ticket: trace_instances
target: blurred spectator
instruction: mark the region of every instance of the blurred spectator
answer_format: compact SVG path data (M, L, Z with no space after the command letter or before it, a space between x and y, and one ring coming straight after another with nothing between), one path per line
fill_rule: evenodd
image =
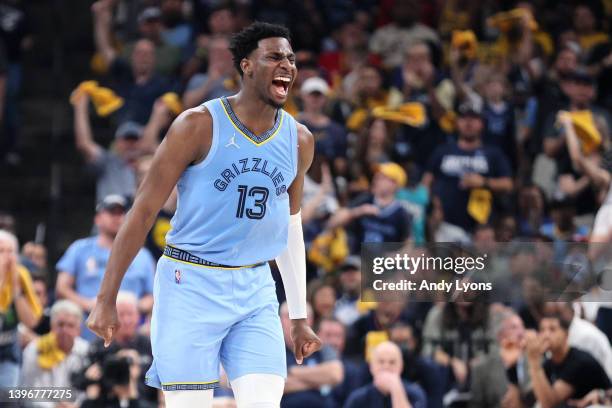
M483 111L483 119L486 124L482 139L484 145L495 146L505 153L510 162L511 168L518 169L518 156L515 129L515 118L513 106L508 101L508 87L506 79L502 74L492 74L488 79L484 87L484 97L485 101Z
M323 406L330 393L332 388L343 381L344 376L342 363L339 361L337 353L334 349L328 346L321 349L304 360L302 365L297 365L292 350L293 345L291 339L290 330L291 326L287 306L284 302L280 308L280 317L285 341L288 369L288 375L286 380L284 393L281 403L281 407L293 408ZM309 324L312 324L312 308L309 307L308 316Z
M234 68L231 52L229 50L229 39L225 36L215 36L208 40L207 53L207 64L208 68L206 73L197 73L190 78L183 96L183 104L185 108L190 108L201 104L209 100L225 96L230 96L237 92L239 88L239 80L238 75Z
M321 223L337 210L339 205L335 194L333 180L330 168L324 158L316 157L305 177L301 212L303 225L311 224L304 228L307 240L309 235L313 233L309 230L313 230L318 234L321 230Z
M403 57L402 53L411 42L419 41L427 41L437 44L439 40L437 34L433 30L419 22L421 9L420 2L413 0L396 0L394 3L392 16L393 22L376 30L371 37L369 46L371 51L382 56L385 68L393 68L400 65Z
M310 282L308 289L309 297L309 302L312 306L313 310L313 322L316 327L322 318L331 318L334 314L336 298L336 292L333 286L322 281L314 280Z
M347 136L346 131L343 126L337 123L324 113L330 90L325 80L319 77L313 77L304 81L301 88L301 96L303 103L303 109L296 118L299 122L308 127L315 139L315 154L326 158L332 165L332 174L337 175L346 175L347 171L347 162L346 158L347 148Z
M342 82L349 80L350 72L353 72L356 67L366 62L375 62L373 56L369 56L367 51L368 43L368 34L362 25L355 19L350 18L342 22L339 26L335 27L331 35L334 44L330 46L331 50L325 50L319 55L318 64L321 68L325 70L331 79L332 86L335 90L342 86Z
M469 243L470 241L470 237L466 231L459 227L445 221L444 208L440 199L438 196L433 196L427 208L427 218L426 235L428 242Z
M94 397L89 398L82 403L81 408L151 408L157 406L141 399L138 389L138 381L141 375L141 368L138 353L134 350L126 349L120 351L116 354L109 356L104 362L100 374L100 379L101 385L99 394Z
M588 52L595 46L601 43L609 42L609 35L600 29L602 24L601 17L603 16L601 7L595 7L594 2L584 2L586 3L576 5L573 12L573 26L579 40L581 48L587 52Z
M126 47L126 57L119 56L111 44L111 27L112 1L100 0L92 6L94 13L94 35L97 49L109 70L110 78L110 87L125 100L122 108L117 112L120 122L131 120L141 124L147 123L154 103L158 97L171 90L171 85L168 80L156 74L156 63L170 64L163 70L167 75L174 71L180 57L180 51L175 48L176 58L166 55L172 52L165 52L166 48L157 45L161 38L160 11L156 8L146 8L139 17L140 25L144 36L133 44Z
M188 21L187 22L184 15L185 5L185 0L162 0L160 6L160 18L164 28L161 35L164 43L185 50L188 48L192 39L192 28Z
M51 310L51 331L29 344L24 351L20 385L26 387L72 387L71 377L73 373L79 371L83 368L89 344L79 336L83 315L81 309L73 302L66 300L62 300L55 303ZM31 407L55 407L55 403L49 402L31 402Z
M20 322L30 329L36 326L42 314L42 308L32 286L30 274L23 266L17 263L19 245L16 237L8 231L0 230L0 387L16 387L19 383L19 378L21 355L21 351L19 347L17 326Z
M350 166L353 183L351 187L351 192L363 192L367 189L368 181L374 176L373 172L378 164L390 161L393 153L393 146L397 129L397 125L391 122L378 118L371 117L363 127L358 135L358 139L355 144L353 159Z
M110 346L105 347L103 339L97 338L90 344L88 361L89 365L84 372L90 374L98 370L91 369L91 365L97 365L98 369L102 368L106 359L122 350L133 350L137 352L140 366L140 377L138 383L138 390L140 395L148 401L153 402L157 401L157 393L156 389L146 386L144 382L146 371L149 367L152 361L152 356L151 343L149 337L138 333L138 328L141 318L138 308L138 299L131 292L119 292L117 299L117 315L119 323L119 327L115 334L114 339Z
M323 345L327 347L331 347L338 355L343 366L344 378L342 382L333 388L329 398L339 407L343 406L347 398L352 391L364 384L364 372L365 365L362 363L357 363L348 359L344 355L344 350L346 342L346 328L341 322L333 318L324 318L319 323L317 333Z
M78 240L72 244L57 263L58 276L56 286L57 297L71 300L80 306L88 314L95 304L97 295L110 254L110 250L119 229L124 221L127 208L127 202L123 197L110 195L106 197L96 208L95 224L98 230L98 235ZM138 309L143 313L151 312L153 301L153 282L155 267L155 263L149 251L142 248L128 269L122 282L121 289L132 293L138 297ZM82 337L89 341L95 338L94 334L83 326Z
M169 76L176 74L181 58L181 45L169 43L166 35L172 36L173 32L165 30L163 17L167 17L170 10L166 5L166 16L162 16L162 11L157 7L147 7L141 10L137 17L137 25L140 38L149 40L154 49L154 57L151 61L151 68L160 74ZM113 46L112 23L112 15L115 1L111 0L98 0L92 6L94 21L94 37L98 53L100 54L105 65L110 71L111 75L114 75L117 53ZM134 52L139 41L122 45L122 64L127 65L121 69L129 68L130 64L137 70ZM185 33L178 33L183 38ZM180 43L181 38L176 38ZM130 63L126 62L131 58ZM173 3L167 1L163 3ZM170 4L170 8L175 7Z
M94 141L89 116L89 99L88 95L81 95L74 106L74 129L76 146L97 178L96 189L96 203L100 202L103 198L111 194L117 194L132 198L136 191L135 165L138 158L145 153L152 153L158 145L156 132L144 132L143 127L137 123L130 121L122 123L115 132L115 141L111 149L105 149ZM152 115L152 121L157 120L158 114Z
M357 319L349 328L347 337L346 354L352 358L363 358L367 356L371 353L372 348L382 341L388 339L388 330L391 326L399 321L406 320L402 313L406 302L378 302L373 310Z
M544 315L539 324L539 333L526 333L526 349L529 366L529 371L536 399L542 407L554 407L562 404L566 404L569 399L581 399L594 389L607 389L611 387L610 380L602 367L590 354L570 346L568 342L568 333L570 322L565 319L558 313L549 313ZM543 359L547 351L550 357Z
M370 362L370 369L373 379L372 383L353 391L347 401L345 407L349 408L366 407L380 407L389 406L395 408L405 407L422 408L427 408L427 399L422 389L417 385L406 382L400 377L403 367L401 352L398 346L391 342L383 342L374 348Z
M550 223L550 220L546 214L546 199L542 190L537 186L533 184L529 184L521 187L518 193L517 203L518 211L518 235L524 237L533 237L538 234L544 224Z
M343 99L338 101L334 108L334 114L333 118L340 123L345 123L348 130L355 132L359 132L366 123L371 110L377 107L385 106L389 106L392 101L388 90L384 83L384 79L382 71L376 66L369 64L359 66L355 70L354 81L345 91Z
M480 301L474 302L456 301L437 305L432 308L427 316L423 330L423 344L422 355L431 358L440 365L448 368L455 385L460 389L464 388L468 379L469 365L475 357L488 353L493 345L494 340L492 322L493 314L487 304Z
M525 329L519 316L511 312L506 312L500 319L499 325L496 336L498 347L491 350L491 352L478 358L471 370L471 383L470 390L472 394L469 404L469 408L486 408L514 406L531 406L527 403L529 396L529 392L526 375L527 370L525 352Z
M576 202L571 199L565 199L563 200L553 200L550 204L550 211L552 223L541 225L540 233L549 238L554 242L558 243L569 242L585 242L588 235L588 227L576 225L575 221L576 209ZM555 248L566 248L560 245ZM560 255L564 252L561 249L561 252L557 251Z
M547 124L544 130L544 153L555 160L557 178L554 198L559 199L567 197L576 199L576 214L591 214L595 212L597 207L596 200L596 195L587 177L582 177L574 171L566 147L566 131L561 118L562 114L556 112L550 114L547 120ZM597 129L592 132L597 132L601 140L606 137L612 123L607 112L598 107L593 105L595 98L595 89L592 77L586 71L578 70L567 75L563 80L562 86L569 99L569 103L566 107L569 116L582 112L586 114L585 123ZM598 121L602 124L597 128Z
M332 228L349 225L351 254L359 253L361 243L374 243L389 242L404 243L410 237L411 227L411 217L395 198L396 191L406 184L407 178L405 171L398 165L394 163L384 163L379 166L372 182L371 193L364 193L353 201L349 207L338 210L330 219L328 227Z
M412 229L411 234L413 238L415 245L420 246L424 244L426 239L426 213L430 198L429 195L429 190L419 182L414 182L417 180L409 180L408 185L398 191L396 196L406 210L412 217Z
M339 320L342 324L348 326L352 324L362 315L358 305L361 291L361 264L359 256L349 256L346 260L338 269L339 277L339 296L336 301L336 305L334 313L334 317Z
M552 64L545 74L535 85L535 94L537 98L537 118L527 144L527 149L531 158L541 151L544 135L543 134L547 119L553 114L566 105L568 97L564 89L567 85L567 81L561 82L570 74L577 69L580 56L580 49L577 43L571 43L558 49L554 55Z
M466 231L471 231L477 223L485 224L493 212L493 198L497 195L511 191L513 187L510 164L506 156L502 151L495 147L483 145L481 137L484 126L481 111L471 104L463 104L459 110L459 116L457 120L458 138L457 142L438 147L430 159L426 172L421 183L430 188L431 193L438 196L443 206L445 221L460 227Z
M452 109L453 101L448 97L444 82L440 81L441 77L434 64L434 58L432 46L426 42L418 41L410 43L406 47L402 65L394 72L395 80L390 92L391 104L417 103L422 105L425 110L425 117L420 125L406 126L401 126L394 141L393 152L395 160L402 162L409 160L415 162L418 166L418 172L422 171L427 163L427 159L439 144L443 143L447 136L440 129L440 121L447 111Z
M590 322L582 318L575 313L572 303L560 302L552 303L548 302L545 308L545 312L557 312L566 321L570 322L568 333L568 342L570 346L586 352L593 356L606 372L609 378L612 378L612 349L606 335L594 325Z
M411 325L401 322L397 322L389 329L389 340L396 344L401 349L403 364L403 369L401 375L402 379L414 384L418 384L424 391L427 396L427 408L443 408L443 397L445 389L445 381L442 369L430 359L419 355L419 341L415 332Z
M47 276L48 272L47 267L47 249L43 244L30 241L24 244L22 248L21 255L29 260L37 269L37 273L43 276Z
M0 229L4 230L13 234L16 234L16 219L11 213L0 210Z
M33 290L38 298L43 311L40 319L38 323L34 328L30 329L26 327L20 327L20 340L22 348L27 345L33 340L37 339L41 336L50 332L51 331L50 306L47 280L45 277L37 276L33 276L32 281Z

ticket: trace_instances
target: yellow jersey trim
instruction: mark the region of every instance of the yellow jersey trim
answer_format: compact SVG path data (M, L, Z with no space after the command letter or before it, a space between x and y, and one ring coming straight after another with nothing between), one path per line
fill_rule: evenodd
M205 268L217 269L228 270L235 270L254 267L255 266L259 264L254 264L242 266L234 267L225 267L211 266L203 265L186 261L180 260L166 255L162 255L162 257L169 259L173 261L178 262L189 265Z
M224 103L220 100L219 102L222 106L225 113L227 117L236 130L252 143L258 146L264 145L274 138L281 128L282 128L284 116L284 111L280 108L280 122L276 130L267 138L263 141L259 143L255 141L249 136L242 131L239 126L235 123L233 119L227 110Z

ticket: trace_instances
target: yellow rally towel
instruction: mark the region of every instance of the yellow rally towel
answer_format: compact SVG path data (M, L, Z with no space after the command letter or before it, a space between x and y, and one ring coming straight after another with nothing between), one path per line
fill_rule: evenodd
M564 115L568 115L571 119L577 136L580 142L582 149L585 154L589 154L596 150L602 144L602 137L595 124L592 112L589 110L583 110L581 111L571 111L573 112L564 111L559 114Z
M373 351L375 347L384 342L390 340L386 331L371 331L366 334L365 349L365 358L366 362L369 362Z
M179 115L183 111L183 107L179 97L176 93L172 92L168 92L161 96L162 100L174 115Z
M65 359L66 355L58 346L54 332L51 332L40 337L37 341L37 346L38 356L37 360L40 367L44 370L51 370Z
M426 121L426 113L425 108L422 103L414 102L403 104L396 108L392 108L384 106L375 107L372 111L372 115L377 118L404 124L413 127L420 127L424 125Z
M113 90L99 86L98 81L84 81L73 91L70 97L70 101L73 105L81 95L85 94L89 95L98 115L104 117L109 115L123 106L124 102L123 98L117 96Z
M467 210L469 215L473 218L480 224L484 224L488 221L492 208L492 195L490 191L486 189L479 188L471 190L468 202Z
M20 283L21 285L22 291L34 314L38 319L42 314L43 310L35 293L32 285L32 281L28 271L23 265L17 265ZM0 312L6 312L13 302L13 283L11 279L6 279L4 284L0 289Z
M332 231L326 231L320 234L314 239L308 252L308 260L318 266L324 269L326 273L332 272L345 260L349 253L348 248L348 239L345 231L341 228L337 228Z
M438 123L439 127L446 133L453 133L455 130L457 116L455 112L451 110L447 110L444 115L439 118Z
M451 45L454 48L460 49L466 57L470 59L474 59L477 55L478 47L478 41L473 31L469 30L461 31L463 30L454 30L452 33Z
M536 31L538 29L538 25L530 11L523 8L517 8L504 12L500 12L488 18L486 23L491 27L498 28L502 32L508 32L514 25L519 23L521 19L526 17L528 20L528 26L532 31Z

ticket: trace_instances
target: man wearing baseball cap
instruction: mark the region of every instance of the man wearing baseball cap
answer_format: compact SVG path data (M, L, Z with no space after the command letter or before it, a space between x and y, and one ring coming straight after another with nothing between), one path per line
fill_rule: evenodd
M57 264L58 276L56 286L57 297L70 300L79 305L88 314L95 304L95 299L101 283L114 239L125 219L125 215L128 209L128 201L125 197L118 195L108 195L97 204L94 221L97 228L98 234L90 237L78 240L71 244ZM133 293L139 300L138 306L141 313L147 313L151 310L153 302L153 280L155 272L155 262L149 251L143 248L138 253L128 270L121 286L121 290ZM91 341L96 336L83 325L81 337Z
M402 167L395 163L389 162L378 165L371 185L370 192L357 197L349 206L336 212L329 222L329 228L348 226L350 250L352 254L360 254L360 243L399 242L405 242L410 236L412 217L395 198L396 192L406 185L407 179L406 173Z
M298 121L308 127L315 137L315 154L319 157L324 157L329 160L334 174L341 174L345 171L346 167L347 133L344 126L334 121L325 113L325 109L328 102L328 98L331 91L326 81L320 77L312 77L305 80L302 85L300 91L303 104L303 109L298 116Z
M510 164L504 153L497 147L483 145L481 137L484 126L480 107L472 103L465 103L459 106L457 123L458 137L457 142L446 144L438 147L431 157L421 183L430 189L430 196L437 196L440 200L445 216L445 221L461 228L470 233L478 223L486 223L491 215L493 195L510 192L513 187Z

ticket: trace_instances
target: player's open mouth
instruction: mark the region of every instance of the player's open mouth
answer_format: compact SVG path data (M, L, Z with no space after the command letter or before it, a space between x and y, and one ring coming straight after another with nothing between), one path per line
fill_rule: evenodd
M273 87L274 91L279 97L284 98L287 96L289 86L291 82L291 77L282 75L279 75L274 78L272 82Z

